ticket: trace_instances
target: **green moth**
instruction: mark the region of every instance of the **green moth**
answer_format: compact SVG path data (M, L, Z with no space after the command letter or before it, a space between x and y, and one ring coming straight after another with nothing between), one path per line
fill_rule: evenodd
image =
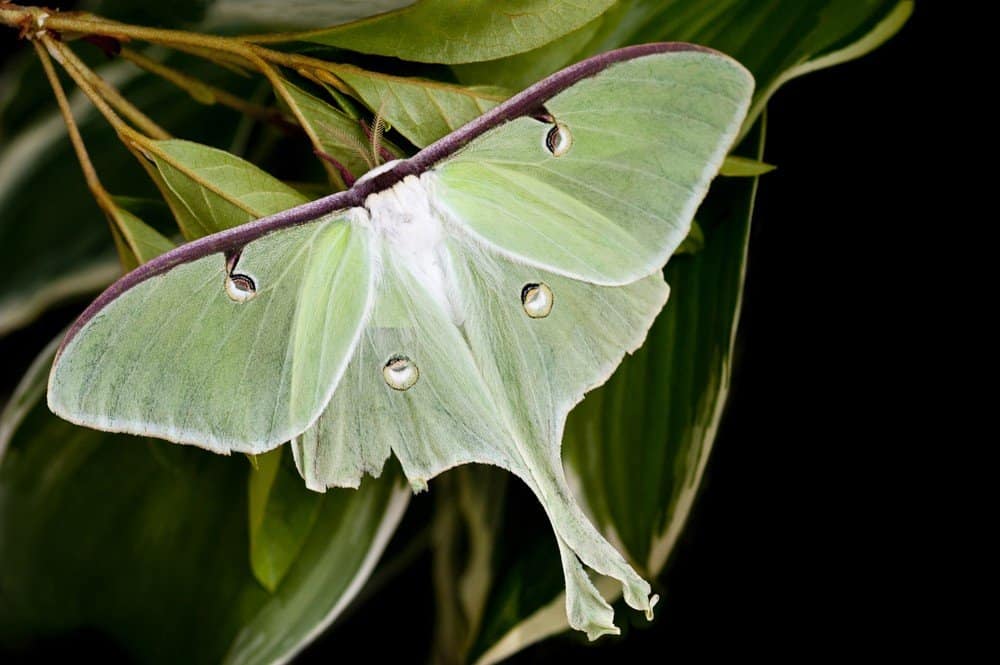
M154 436L219 452L261 453L290 441L298 468L309 488L357 487L364 474L377 475L393 452L416 491L444 470L466 463L497 464L520 477L538 497L553 524L565 571L569 623L592 637L617 632L611 608L595 589L583 566L621 581L626 603L651 615L650 587L594 527L573 498L560 462L560 442L567 413L588 391L606 381L625 355L640 346L669 293L660 269L687 234L695 210L728 152L747 111L753 85L749 72L728 57L695 46L668 43L630 47L596 56L550 76L410 158L390 162L361 177L349 190L186 244L141 266L112 285L77 319L64 340L51 373L47 399L52 410L69 421L104 430Z

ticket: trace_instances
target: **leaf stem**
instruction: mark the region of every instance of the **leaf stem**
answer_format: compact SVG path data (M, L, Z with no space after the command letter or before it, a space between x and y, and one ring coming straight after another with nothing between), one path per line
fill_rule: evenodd
M32 43L37 53L54 94L68 133L70 141L78 159L88 187L102 210L108 214L115 207L111 197L101 182L89 156L63 87L60 81L47 51L36 39Z
M359 119L360 117L355 110L350 107L350 103L343 97L350 97L354 96L347 85L337 77L327 71L321 70L317 70L312 72L302 69L298 69L299 74L317 83L326 89L329 94L335 99L343 111L355 119Z
M201 47L181 44L172 44L168 47L176 51L186 53L202 59L207 60L236 74L245 78L249 78L253 75L248 71L253 66L245 58L226 52L222 52Z
M57 60L118 134L119 139L141 164L147 165L146 153L152 153L162 157L167 157L164 152L155 142L123 121L93 87L84 74L76 69L76 63L83 65L77 61L63 58L64 52L59 49L64 46L46 36L41 36L41 40L53 58Z
M63 45L46 36L41 36L41 40L47 48L49 54L63 66L65 70L114 129L125 146L136 158L141 164L146 165L145 153L164 154L154 141L133 128L122 120L94 88L83 73L77 70L76 64L83 65L77 60L75 64L72 59L64 59Z
M151 138L162 140L171 138L170 134L125 98L121 94L117 89L94 72L65 44L52 40L46 40L47 47L50 44L59 51L61 58L57 57L65 68L67 62L116 110Z
M136 255L136 251L127 229L123 227L119 211L110 194L104 187L99 178L87 151L63 87L58 77L47 49L51 41L44 33L40 33L32 42L52 89L65 124L67 132L89 189L99 207L107 219L114 242L119 254L122 266L127 268Z
M121 41L138 40L165 45L205 56L204 50L234 55L259 68L259 63L263 61L285 67L315 69L337 72L346 66L299 54L271 50L246 41L240 38L227 37L132 25L104 19L93 15L77 13L45 15L44 28L58 32L85 35L101 35L115 38ZM23 29L41 10L12 4L4 4L0 10L0 23Z
M144 70L162 78L188 93L192 98L201 103L210 105L216 103L229 107L255 119L276 124L286 130L299 127L280 110L273 107L263 106L244 99L226 90L213 86L173 68L156 61L132 49L121 48L120 56Z
M120 139L127 144L133 141L141 143L146 138L126 123L122 119L109 105L91 84L83 73L77 69L76 64L71 60L64 57L64 53L61 49L61 44L46 36L42 36L40 40L51 57L58 61L84 94L88 97L98 110L112 126L118 134Z

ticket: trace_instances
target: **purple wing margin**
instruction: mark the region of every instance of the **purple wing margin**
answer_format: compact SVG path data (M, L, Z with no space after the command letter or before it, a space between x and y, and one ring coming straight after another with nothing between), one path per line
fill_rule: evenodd
M121 277L96 298L74 322L63 340L60 351L91 318L123 293L147 279L166 272L180 264L196 260L208 255L238 250L250 242L277 230L311 222L331 213L353 207L361 206L369 195L389 188L407 176L420 174L451 155L482 134L511 120L538 113L549 99L579 81L594 75L616 63L654 54L695 51L718 53L705 47L679 42L668 42L631 46L599 54L563 69L538 82L455 131L428 146L410 158L401 160L392 167L372 178L361 182L351 188L185 244L150 261Z

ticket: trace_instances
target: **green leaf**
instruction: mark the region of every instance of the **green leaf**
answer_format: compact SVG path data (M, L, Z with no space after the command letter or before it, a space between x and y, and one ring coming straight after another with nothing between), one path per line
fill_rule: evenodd
M183 234L189 240L227 229L289 208L307 202L306 197L257 167L225 151L188 141L172 139L152 142L147 156L155 163L164 184L164 195L172 209Z
M456 65L452 68L459 80L470 85L487 83L502 86L515 91L523 89L550 74L579 59L577 55L583 53L609 19L614 19L616 12L612 9L577 29L545 45L530 51L499 59Z
M256 457L257 467L251 472L248 489L250 536L250 559L253 572L260 583L271 592L276 589L298 556L314 524L323 495L307 490L289 455L284 454L287 447L283 446Z
M179 233L170 208L161 197L152 197L117 195L111 197L116 206L143 220L150 227L164 237L177 237Z
M331 97L335 102L341 111L353 120L360 120L362 116L357 105L349 96L339 91L334 87L327 83L321 83L324 89Z
M385 160L373 154L372 142L361 126L360 120L352 118L332 106L286 81L282 82L297 107L297 115L303 123L319 148L339 162L354 178L358 177ZM378 144L396 158L403 154L397 147L386 141L383 137Z
M401 478L401 474L387 471L378 479L365 479L359 489L328 490L322 497L315 524L296 561L271 599L243 624L230 646L223 663L250 665L284 662L315 638L341 614L367 581L401 518L412 494Z
M510 96L507 90L493 86L465 86L434 81L427 79L393 76L371 72L353 67L337 67L336 75L351 87L365 105L384 116L393 128L418 147L423 147L472 120Z
M662 41L683 41L712 47L737 59L753 73L757 84L754 102L744 126L744 133L754 122L770 98L781 85L800 75L860 57L883 43L899 30L913 11L913 0L780 0L764 3L753 0L667 0L661 3L642 0L619 0L609 10L579 31L528 53L477 64L454 67L459 79L466 83L499 83L517 89L565 66L594 54L626 45Z
M688 235L675 251L673 255L688 254L695 254L699 252L704 248L705 242L705 237L701 226L697 220L692 220L691 228Z
M298 34L298 38L365 53L395 57L413 61L453 64L491 60L535 49L580 28L601 14L613 4L613 0L587 0L581 3L570 3L563 0L513 0L502 2L491 0L469 0L459 3L448 0L421 0L410 7L335 27Z
M289 29L306 29L321 25L336 25L395 10L414 4L415 0L366 0L362 2L318 2L314 0L283 0L279 3L265 2L249 2L245 0L215 0L209 9L206 21L209 26L258 26L262 30Z
M83 629L97 633L128 660L151 663L268 663L286 661L339 615L370 574L406 507L410 493L393 473L363 483L359 490L335 490L319 496L315 521L297 557L273 595L266 592L254 578L247 560L247 462L169 443L79 428L50 414L43 400L45 382L55 349L54 343L34 364L0 418L0 604L0 651L15 654L66 640Z
M119 252L119 257L124 269L128 271L168 251L175 246L172 242L132 213L116 205L108 215L114 227L113 235Z
M775 166L759 160L734 155L730 155L724 160L718 175L730 177L749 177L761 175L774 170Z

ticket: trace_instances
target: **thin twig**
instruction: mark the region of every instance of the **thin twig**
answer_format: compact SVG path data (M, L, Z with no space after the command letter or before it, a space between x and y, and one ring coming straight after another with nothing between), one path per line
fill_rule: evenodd
M106 213L110 213L115 207L110 195L103 186L99 178L87 151L63 87L53 66L51 59L43 46L36 40L31 41L37 53L54 94L68 132L69 138L78 159L88 187L100 206Z
M259 105L244 99L228 91L206 83L130 49L122 47L120 56L146 71L158 76L184 90L196 101L207 104L219 103L256 119L275 124L285 130L298 130L298 126L277 108Z
M63 53L58 49L53 39L43 35L40 39L50 55L62 65L64 69L74 81L80 89L91 101L98 110L112 126L123 141L134 140L142 135L122 120L97 91L93 87L81 71L80 72L72 62L63 57Z
M244 58L233 54L205 48L179 44L171 44L170 48L176 51L188 54L211 62L244 78L251 78L253 74L248 70L252 69L252 65Z
M69 47L62 43L54 40L46 40L46 44L50 51L55 48L62 57L54 56L66 67L67 63L79 73L115 110L133 123L139 129L152 138L159 140L170 139L171 135L125 98L110 84L84 64Z
M170 46L179 50L187 50L211 59L218 59L227 55L239 57L257 67L261 61L295 69L310 68L335 72L346 67L304 55L271 50L236 38L130 25L93 16L67 13L46 15L44 24L47 29L62 33L94 34L112 37L125 41L133 39ZM10 4L0 8L0 23L21 28L42 10ZM205 49L212 53L205 54Z

